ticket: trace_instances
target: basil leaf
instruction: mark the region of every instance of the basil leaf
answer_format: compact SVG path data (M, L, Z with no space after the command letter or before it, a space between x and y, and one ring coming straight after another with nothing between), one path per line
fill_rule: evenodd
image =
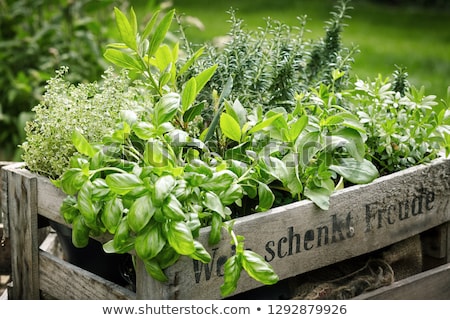
M162 206L165 200L169 195L176 185L176 181L174 177L171 175L167 175L160 177L156 180L155 184L154 193L154 198L153 198L155 206L160 207Z
M95 225L96 220L98 211L94 205L92 198L92 194L94 187L91 181L87 180L83 185L77 195L77 202L78 208L80 212L84 218L86 223Z
M88 177L84 174L80 168L72 168L65 171L61 177L61 183L60 185L65 194L71 195L75 195L86 181L87 181Z
M138 234L135 240L135 249L136 253L141 259L146 260L154 258L163 248L166 242L162 234L158 223L151 223L143 230Z
M101 217L102 222L108 231L112 234L114 234L119 224L122 217L123 209L123 205L121 199L115 197L109 200L105 203Z
M167 218L168 219L176 221L184 221L186 217L181 204L178 200L174 195L170 194L170 195L165 202L162 208L162 210L164 214Z
M143 229L147 224L150 220L154 214L156 209L153 203L151 195L144 195L144 196L137 198L133 203L129 209L128 216L128 224L131 229L132 230L137 233Z
M217 194L216 194L212 192L208 191L204 193L204 196L203 205L212 211L218 213L224 220L226 217L226 215L223 204Z
M278 282L279 278L277 274L274 271L271 265L264 260L262 256L252 251L248 250L244 250L242 254L242 266L252 278L264 284L268 285L272 285Z
M188 227L186 223L181 221L171 221L168 225L167 235L167 239L169 243L174 249L178 253L182 255L190 255L194 253L195 249L194 240L191 231Z
M113 240L113 245L117 253L124 253L132 249L134 245L134 237L130 236L131 232L130 228L129 228L127 220L127 216L123 217L118 226L115 232L115 234Z
M77 207L77 200L75 197L71 196L67 196L63 201L63 202L60 209L61 214L66 222L70 224L74 222L73 221L80 213Z
M210 254L209 254L201 243L195 240L194 239L195 252L189 256L193 259L198 260L204 263L208 263L211 261L211 257Z
M78 248L82 248L87 246L89 241L89 237L90 229L85 225L83 216L79 215L73 220L72 227L72 242L74 246Z
M162 269L164 269L172 265L177 262L180 256L172 247L166 243L166 244L156 257L155 259L159 264Z
M164 273L161 267L158 262L154 259L150 259L152 260L143 260L145 268L148 274L150 275L155 279L162 282L166 282L168 279L166 275Z
M240 260L240 254L238 255L234 255L227 259L224 265L224 281L220 288L221 294L224 297L232 293L236 290L238 281L242 270L242 266Z
M270 209L274 203L275 197L271 189L265 184L260 182L258 187L258 191L259 201L258 206L255 208L259 211L266 211Z
M202 183L201 187L206 190L211 191L220 191L225 190L230 187L231 184L236 180L237 180L237 176L232 172L228 170L221 170L223 171L215 172L213 176Z
M94 148L93 147L82 134L79 130L74 130L72 134L72 142L74 146L77 150L79 152L90 157L94 156L96 152Z
M212 213L212 217L210 225L211 225L211 228L208 241L210 245L214 245L218 243L221 239L221 233L223 222L222 218L219 214L215 213Z
M105 179L106 183L115 194L124 195L138 187L144 184L136 175L128 173L114 173L109 175Z
M161 97L159 101L156 104L154 108L154 125L158 126L166 122L171 121L179 109L180 105L180 97L178 93L171 92Z

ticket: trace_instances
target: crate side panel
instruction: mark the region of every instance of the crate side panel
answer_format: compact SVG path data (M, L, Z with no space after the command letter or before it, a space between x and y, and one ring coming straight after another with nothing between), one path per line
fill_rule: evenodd
M135 299L135 293L129 290L89 272L73 265L56 257L45 251L40 251L39 256L40 284L41 290L49 295L61 300L124 300Z
M333 195L329 211L322 211L309 201L302 201L235 220L235 233L245 237L246 248L255 251L273 266L280 279L284 279L366 253L376 250L405 239L450 220L450 164L448 160L439 159L432 164L409 169L402 172L378 179L371 184L347 188ZM176 299L221 299L219 287L223 282L223 266L227 258L234 253L228 237L224 234L221 243L215 246L205 246L213 258L209 264L202 264L185 257L181 258L178 263L166 270L170 281L159 285L163 298ZM236 293L247 291L262 285L242 273ZM145 274L145 270L140 270L137 276L143 287L151 286L153 281ZM203 244L208 244L208 229L204 228L199 239ZM151 297L146 297L147 292L138 290L138 295L144 298L159 299L154 292Z
M361 295L355 298L358 300L446 300L450 299L450 264L445 264L445 265L432 269L399 281L389 286L378 289Z
M6 166L7 176L7 206L9 226L9 231L11 251L11 258L12 278L14 285L12 292L12 299L39 299L38 249L37 205L36 194L37 194L35 177L25 170L19 168Z

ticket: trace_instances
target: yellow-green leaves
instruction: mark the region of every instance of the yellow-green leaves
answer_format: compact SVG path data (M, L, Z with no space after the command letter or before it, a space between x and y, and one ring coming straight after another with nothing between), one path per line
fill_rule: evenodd
M228 138L234 141L239 142L241 141L241 129L238 122L231 116L230 115L226 113L222 113L221 117L220 118L220 127L223 134Z

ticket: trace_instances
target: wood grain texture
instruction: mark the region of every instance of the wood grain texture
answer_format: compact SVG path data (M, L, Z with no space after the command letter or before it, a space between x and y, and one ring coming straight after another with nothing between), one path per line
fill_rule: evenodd
M446 300L450 299L450 264L445 264L445 265L437 267L397 282L389 286L378 289L368 293L363 294L355 298L355 300Z
M385 247L450 221L450 160L437 158L432 164L419 166L377 179L372 184L353 186L337 192L332 197L329 211L322 211L310 201L302 201L235 220L234 229L236 234L245 236L246 248L258 253L273 266L280 279L284 279ZM208 246L209 227L201 230L199 239L211 254L212 260L210 264L202 264L185 257L165 271L170 280L166 283L157 282L149 277L141 263L137 264L137 299L220 299L220 286L223 282L223 266L226 259L234 253L229 238L224 232L222 241L217 246ZM27 234L31 242L33 228L35 211L51 220L62 222L58 209L66 196L46 179L21 169L8 170L8 212L16 212L31 219L18 229L16 217L14 233ZM235 294L257 288L262 285L243 273ZM55 284L50 278L54 270L42 264L40 285L48 290ZM102 294L88 291L86 297L90 295L101 298ZM39 260L41 264L49 259L41 254ZM80 287L89 286L90 280L86 274L86 283ZM60 273L64 274L66 265L62 263ZM28 262L33 264L38 259L28 258ZM30 192L35 186L39 192ZM66 278L72 277L71 270ZM81 298L78 293L72 297Z
M135 293L129 290L76 266L58 258L47 252L40 250L39 255L40 287L44 295L49 295L57 298L61 300L127 300L136 298Z
M7 189L8 193L7 202L7 206L9 225L9 231L11 250L11 257L12 279L14 284L11 299L39 299L39 293L38 244L39 241L37 227L38 214L37 209L37 190L36 177L27 171L19 169L13 168L7 172Z
M274 209L235 220L234 229L236 233L245 237L246 248L253 250L264 257L274 268L281 280L388 246L446 222L450 220L450 160L440 159L430 165L420 166L378 179L370 184L351 187L335 193L332 197L329 211L322 211L309 201L302 201ZM181 258L178 263L166 270L169 281L163 284L157 283L158 290L151 290L147 288L155 288L154 280L144 274L143 268L139 270L138 279L143 279L137 291L138 297L150 299L221 299L219 287L223 282L223 265L228 257L232 255L233 250L228 237L224 234L221 243L215 246L206 246L212 257L211 264L202 264L185 257ZM262 286L243 273L235 294ZM208 229L204 228L199 239L203 244L207 244Z

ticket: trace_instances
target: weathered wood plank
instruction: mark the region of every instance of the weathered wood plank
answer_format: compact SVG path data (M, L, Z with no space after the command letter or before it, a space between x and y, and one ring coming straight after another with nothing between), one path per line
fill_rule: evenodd
M423 254L430 257L437 259L442 259L447 257L447 244L449 223L445 223L444 224L432 229L427 231L422 234L422 242Z
M446 222L450 220L450 161L446 159L438 159L431 165L420 166L377 179L371 184L355 186L336 192L331 198L330 211L322 211L309 201L302 201L274 209L267 212L236 219L234 226L236 233L245 237L246 247L262 255L274 268L280 279L284 279L388 246ZM223 282L223 264L233 251L228 237L224 233L224 240L217 246L206 246L213 260L208 264L197 263L186 257L181 258L179 262L165 271L170 280L165 284L157 283L145 274L143 268L138 270L137 296L144 299L220 299L220 286ZM260 284L243 274L235 294L261 286ZM209 229L205 228L201 233L199 240L205 245L208 241Z
M0 223L3 223L3 231L4 237L9 237L8 221L7 216L7 172L1 169L4 167L11 164L11 162L0 162Z
M12 168L7 170L7 187L8 193L7 204L7 208L10 232L11 257L12 277L14 286L11 299L39 299L39 293L38 247L37 215L37 204L36 177L27 171L20 169Z
M61 300L119 300L136 299L135 293L85 270L60 259L45 251L40 251L39 256L40 287L43 292Z
M445 300L450 299L450 264L446 264L435 268L410 277L394 283L391 285L361 295L355 298L355 300Z

